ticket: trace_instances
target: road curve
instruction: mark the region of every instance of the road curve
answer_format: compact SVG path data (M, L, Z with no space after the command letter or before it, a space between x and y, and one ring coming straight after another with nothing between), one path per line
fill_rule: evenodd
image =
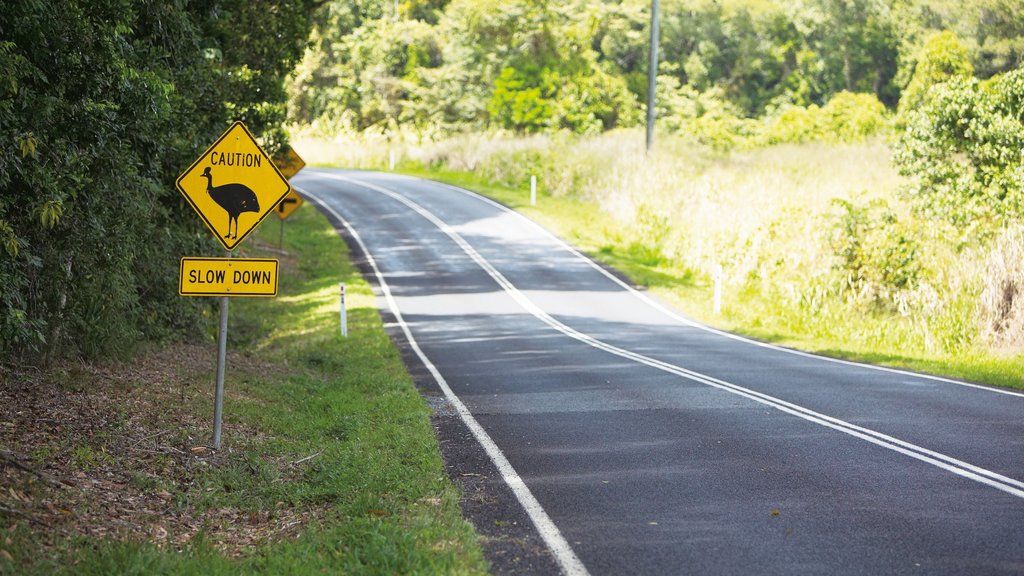
M761 344L706 328L630 288L532 222L485 198L444 184L388 174L307 168L292 180L299 192L355 238L371 265L382 307L395 315L407 340L502 474L566 574L1024 574L1024 394L822 358Z

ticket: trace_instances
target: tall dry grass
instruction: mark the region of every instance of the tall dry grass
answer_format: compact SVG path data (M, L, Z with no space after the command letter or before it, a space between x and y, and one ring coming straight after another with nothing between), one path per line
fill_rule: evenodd
M985 258L984 287L981 296L981 306L984 334L993 345L1008 351L1019 351L1024 348L1024 226L1016 226L1005 230L996 240Z

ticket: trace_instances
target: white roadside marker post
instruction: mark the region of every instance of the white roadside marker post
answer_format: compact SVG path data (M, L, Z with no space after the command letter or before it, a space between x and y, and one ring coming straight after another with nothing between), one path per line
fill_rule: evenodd
M530 182L530 198L532 206L536 206L536 200L537 180L535 175L532 175Z
M715 314L717 315L721 313L722 296L723 268L720 263L715 266L715 278L713 304Z
M346 308L345 287L345 283L339 283L340 291L340 332L342 337L347 337L348 330L347 329L347 313Z
M396 164L396 154L394 150L389 151L389 171L394 171Z

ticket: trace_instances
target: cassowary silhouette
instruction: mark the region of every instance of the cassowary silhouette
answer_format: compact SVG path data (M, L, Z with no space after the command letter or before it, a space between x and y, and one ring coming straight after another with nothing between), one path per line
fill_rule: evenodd
M213 187L211 169L207 166L202 174L208 181L207 192L214 201L227 212L229 218L228 227L228 233L224 238L237 238L238 216L243 212L258 212L260 208L255 193L248 187L240 183L231 183ZM234 221L234 235L231 226Z

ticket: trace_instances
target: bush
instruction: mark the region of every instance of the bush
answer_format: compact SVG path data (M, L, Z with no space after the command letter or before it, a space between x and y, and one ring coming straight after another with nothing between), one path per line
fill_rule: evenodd
M912 78L901 96L898 107L900 120L904 119L909 113L920 108L926 102L928 92L932 87L954 78L969 78L973 76L974 71L967 48L952 31L944 31L932 35L926 40L919 56Z
M1024 216L1024 171L1020 154L1024 147L1024 113L1020 110L1024 96L1024 70L1016 70L983 83L973 78L954 78L933 88L921 109L911 114L909 124L899 140L895 158L902 173L915 179L907 191L920 209L930 216L944 219L960 227L964 235L961 241L965 243L989 236L1009 222L1019 222Z
M884 105L874 94L854 93L844 91L837 94L822 108L824 140L843 143L857 143L888 132L891 128L891 121Z
M900 221L883 200L876 200L866 205L856 205L850 201L837 199L832 202L836 208L835 225L830 244L838 262L836 267L841 273L841 287L852 295L855 300L868 301L876 305L890 306L896 302L895 297L898 292L916 288L922 273L922 266L918 257L920 246L912 227Z
M679 134L689 141L709 146L720 151L748 147L758 130L757 121L742 117L740 111L726 100L724 92L719 88L713 88L705 92L699 92L689 86L679 86L678 80L665 76L658 77L659 87L657 116L660 123L673 133Z
M808 107L789 106L785 108L774 117L768 120L761 138L766 145L774 145L788 143L805 143L821 139L823 134L823 116L819 107L813 104Z
M507 66L495 81L493 94L487 106L491 118L502 128L528 133L540 131L553 125L555 111L552 101L556 96L558 88L558 75L549 69L537 70L532 73Z
M140 337L155 338L198 324L204 303L177 296L177 261L182 255L213 253L215 243L174 188L174 179L233 119L244 119L272 154L283 139L282 79L304 47L312 1L294 2L272 12L239 0L225 0L202 5L151 0L64 0L52 2L14 2L0 12L0 139L9 144L0 148L0 241L5 255L0 261L0 362L27 352L100 355L127 351Z
M822 109L813 104L805 108L792 106L786 107L768 120L760 139L761 143L771 145L790 143L804 143L818 141L834 143L858 143L888 132L891 125L885 106L872 94L858 94L847 92L839 92Z

